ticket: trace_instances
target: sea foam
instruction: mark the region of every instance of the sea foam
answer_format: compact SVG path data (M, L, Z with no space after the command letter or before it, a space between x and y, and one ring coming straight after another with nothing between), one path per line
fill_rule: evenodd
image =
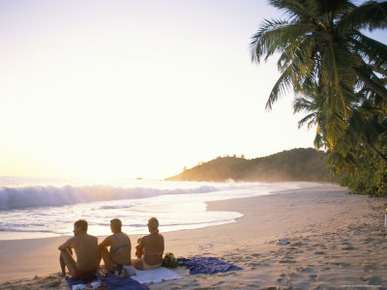
M86 185L75 182L66 184L62 181L58 182L49 181L13 180L11 185L8 179L3 181L0 177L0 239L30 238L54 236L72 235L73 223L80 218L85 219L89 222L89 232L95 235L104 236L110 233L109 221L114 218L120 218L123 223L123 231L132 235L147 233L147 220L152 216L156 216L160 222L160 230L164 232L200 228L233 222L242 217L242 213L226 211L207 211L206 202L220 200L265 195L278 190L292 188L294 184L236 183L184 182L172 182L158 181L124 182L105 185Z
M38 206L51 206L107 200L134 199L146 198L163 195L178 194L188 194L212 192L222 189L211 186L202 186L190 188L161 189L150 187L137 187L127 188L102 185L84 186L72 186L68 185L63 187L47 186L8 187L0 188L0 209L5 210Z

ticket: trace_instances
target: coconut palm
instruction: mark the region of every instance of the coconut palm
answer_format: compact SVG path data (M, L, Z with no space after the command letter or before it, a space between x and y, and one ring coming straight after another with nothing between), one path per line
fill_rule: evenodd
M378 102L378 95L364 88L358 92L360 102L355 106L353 106L351 117L348 121L348 126L343 137L337 140L334 151L328 150L327 166L331 168L333 173L340 175L341 184L349 187L356 192L360 192L375 195L387 195L387 116L386 103ZM315 146L318 148L328 146L325 138L326 118L324 110L324 99L317 86L313 92L310 88L307 96L299 96L295 99L294 106L294 112L306 111L307 115L299 121L299 127L306 125L309 127L313 125L317 125L317 131L315 139Z
M348 127L348 121L353 113L353 106L361 101L357 89L366 85L383 102L387 101L387 91L380 76L385 77L387 69L387 46L364 35L360 30L366 28L370 29L383 28L387 25L387 2L378 3L374 1L368 2L358 7L347 0L270 0L270 4L280 9L284 9L290 17L286 20L265 20L258 31L254 36L251 44L252 50L252 60L258 63L276 53L280 54L278 64L281 75L272 90L266 105L266 109L271 109L274 102L291 87L297 94L311 97L311 88L319 88L320 116L324 122L319 129L322 136L331 150L344 135Z

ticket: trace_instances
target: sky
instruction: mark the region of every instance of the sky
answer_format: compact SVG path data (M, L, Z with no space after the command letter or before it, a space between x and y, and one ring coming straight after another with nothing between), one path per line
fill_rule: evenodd
M0 176L74 177L83 178L130 178L163 179L180 173L184 167L190 168L220 156L243 156L248 159L266 156L285 150L302 147L312 147L316 129L298 128L297 122L302 118L302 114L293 115L291 93L276 103L272 111L265 110L265 105L272 87L279 76L275 58L259 65L252 63L249 42L264 18L278 18L284 15L263 1L249 0L81 0L54 1L50 0L2 0L0 4L0 106Z

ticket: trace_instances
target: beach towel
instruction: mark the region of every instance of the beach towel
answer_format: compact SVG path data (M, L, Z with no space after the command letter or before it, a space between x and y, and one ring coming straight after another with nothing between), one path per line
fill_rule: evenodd
M182 277L173 271L168 269L164 267L159 267L159 268L147 270L135 270L137 275L131 276L132 279L137 281L141 283L159 283L163 281L178 279L181 279Z
M119 278L115 276L111 273L108 273L106 277L102 278L100 274L98 273L93 281L87 281L86 284L84 280L75 278L66 277L66 282L70 290L74 290L83 289L87 284L91 284L95 282L98 282L106 286L107 289L111 289L126 290L126 289L143 290L149 289L147 285L139 283L138 281L134 280L129 277L123 278Z
M123 278L119 278L115 276L111 273L108 273L108 274L103 282L107 289L116 289L120 290L130 289L143 290L148 289L150 288L146 285L141 283L133 279L134 276Z
M226 262L213 257L196 257L188 259L182 258L178 258L179 263L180 263L189 269L190 274L211 274L220 272L224 272L238 270L242 270L242 268L233 265Z
M100 281L100 277L97 275L95 275L95 278L84 279L78 278L65 277L66 282L69 289L74 290L78 290L79 288L83 289L87 283L88 284L95 283L99 283ZM83 288L81 288L82 286Z

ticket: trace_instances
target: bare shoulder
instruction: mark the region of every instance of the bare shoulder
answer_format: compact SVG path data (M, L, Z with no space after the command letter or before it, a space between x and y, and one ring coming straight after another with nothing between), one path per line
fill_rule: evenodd
M70 238L64 243L67 245L73 245L76 240L75 238L77 237L75 236Z
M78 243L80 242L82 243L88 241L97 242L97 237L91 235L85 234L83 235L79 235L74 237L74 243Z
M76 236L72 236L74 237L70 237L66 242L71 242L75 240Z
M98 243L98 238L94 236L90 235L86 235L89 237L87 238Z
M104 243L108 242L112 242L111 241L113 237L113 235L108 235L110 236L105 237L103 240Z
M67 243L68 243L69 246L70 244L72 248L77 248L79 244L81 244L83 240L82 237L78 235L79 236L75 236L69 239Z
M74 241L74 237L71 237L58 247L59 250L64 250L64 249L69 247L73 247Z

